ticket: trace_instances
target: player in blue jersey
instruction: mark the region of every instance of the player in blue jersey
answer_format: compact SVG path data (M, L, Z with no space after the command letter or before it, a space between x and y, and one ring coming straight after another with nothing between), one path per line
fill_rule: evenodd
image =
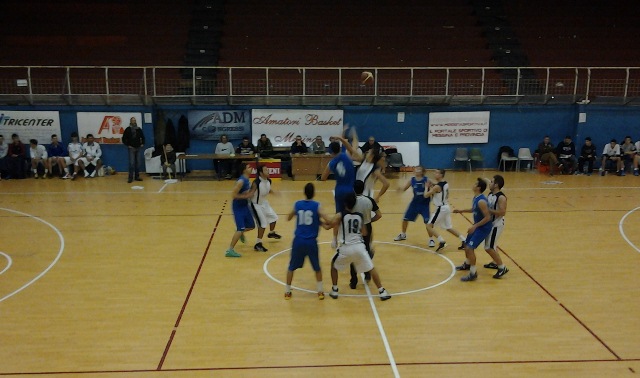
M432 185L428 178L424 174L424 169L420 166L416 166L414 169L414 176L406 183L404 187L398 189L398 191L406 191L408 188L412 188L413 193L413 197L404 214L402 224L402 232L394 238L394 241L406 240L406 231L408 226L408 222L415 222L419 214L421 215L426 226L429 221L430 209L429 211L430 201L430 197L425 198L424 195Z
M236 226L236 232L233 234L230 245L225 254L226 257L241 257L241 254L237 253L234 248L238 241L245 242L244 232L249 231L255 228L255 222L249 206L249 199L253 196L255 189L251 187L249 179L252 167L245 163L241 163L240 168L241 174L232 191L232 209Z
M327 165L321 176L322 181L326 181L330 174L334 175L336 182L334 194L336 214L344 210L344 202L347 195L353 193L353 186L355 182L355 170L352 159L346 151L353 151L352 147L344 137L340 136L335 138L342 142L343 147L336 141L330 143L329 150L333 158ZM337 229L333 232L332 248L337 248ZM357 135L352 131L352 135L357 146Z
M493 225L491 212L489 210L488 200L483 193L487 187L487 182L481 178L477 178L477 181L472 188L474 195L471 208L462 210L457 209L452 212L457 213L473 213L473 225L468 229L466 241L464 243L466 259L462 265L456 267L456 270L470 270L469 274L460 279L465 282L477 280L475 249L481 245L490 233Z
M303 266L305 257L308 257L316 276L317 284L317 295L320 300L324 300L324 295L322 281L322 274L320 266L317 239L321 219L328 223L332 220L330 217L324 213L318 202L313 200L315 189L313 183L307 183L304 189L306 200L301 200L296 202L293 209L288 215L288 221L297 216L296 228L292 245L291 254L286 281L286 287L284 297L287 301L292 297L291 287L294 271Z

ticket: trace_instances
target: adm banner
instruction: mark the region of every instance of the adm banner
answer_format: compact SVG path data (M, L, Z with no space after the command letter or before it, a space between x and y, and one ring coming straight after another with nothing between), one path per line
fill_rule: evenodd
M238 140L250 135L250 111L239 110L237 111L188 111L188 121L190 126L190 134L192 139L205 140L213 140L218 141L221 135L226 135L231 140Z
M428 144L457 144L480 143L488 143L490 111L481 111L479 112L433 112L429 114L428 137Z
M114 113L92 112L77 112L78 132L80 138L84 139L87 134L92 134L98 144L120 144L124 131L129 125L131 118L135 118L138 125L142 127L143 121L141 113Z
M52 134L57 134L62 141L59 113L58 111L22 111L0 110L0 134L4 136L5 140L11 143L11 135L15 133L19 136L22 142L28 144L30 139L37 139L39 143L46 144L50 142Z
M295 135L300 135L305 143L310 146L316 136L321 136L328 147L329 137L333 135L341 135L343 128L343 110L319 110L297 109L254 109L252 112L252 139L255 143L263 133L269 137L274 147L290 147L295 140Z

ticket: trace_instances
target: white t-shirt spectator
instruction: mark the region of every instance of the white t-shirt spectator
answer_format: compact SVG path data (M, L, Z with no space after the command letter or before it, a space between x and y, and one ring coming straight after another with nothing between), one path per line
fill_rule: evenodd
M215 154L226 154L230 155L230 154L234 153L234 149L233 145L229 142L224 143L220 142L216 145Z
M621 145L617 144L613 147L611 147L611 143L607 143L604 148L603 155L608 155L606 156L611 157L620 156L620 146Z
M34 148L30 148L30 157L33 159L47 159L48 155L45 146L41 145L36 145L36 147Z

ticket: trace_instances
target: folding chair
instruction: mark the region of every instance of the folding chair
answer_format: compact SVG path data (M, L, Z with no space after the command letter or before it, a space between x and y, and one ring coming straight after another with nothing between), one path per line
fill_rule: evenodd
M468 167L470 173L472 171L471 166L471 161L469 157L467 148L456 148L454 160L454 165L456 161L457 162L466 162Z

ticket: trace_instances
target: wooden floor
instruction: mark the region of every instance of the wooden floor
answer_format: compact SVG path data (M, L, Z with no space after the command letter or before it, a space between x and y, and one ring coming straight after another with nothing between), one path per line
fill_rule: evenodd
M295 200L301 199L304 182L281 181L273 186L281 193L270 200L281 218L277 226L282 240L266 239L267 253L254 252L255 231L248 233L247 245L238 245L240 260L223 257L234 228L230 202L231 181L186 181L170 184L148 178L135 190L124 175L75 180L16 180L0 182L0 376L77 377L351 377L461 377L625 377L640 372L640 177L546 176L531 172L505 173L508 202L507 225L499 244L510 272L501 280L491 279L494 272L481 267L490 260L484 251L478 251L479 279L465 284L452 267L464 260L457 241L447 233L448 246L440 256L429 249L422 221L409 225L407 241L393 243L411 193L391 191L380 202L383 218L374 225L377 255L374 261L386 288L395 296L385 303L369 296L374 284L349 289L347 275L340 275L340 299L319 301L314 293L314 278L309 264L295 274L293 300L283 300L283 286L294 225L284 219ZM469 208L476 176L493 176L493 171L448 173L453 207ZM325 291L330 291L330 233L321 231L321 260L325 275ZM316 182L317 198L326 209L333 209L332 182ZM466 232L469 218L454 214L454 227ZM409 176L392 180L392 188L402 185Z

